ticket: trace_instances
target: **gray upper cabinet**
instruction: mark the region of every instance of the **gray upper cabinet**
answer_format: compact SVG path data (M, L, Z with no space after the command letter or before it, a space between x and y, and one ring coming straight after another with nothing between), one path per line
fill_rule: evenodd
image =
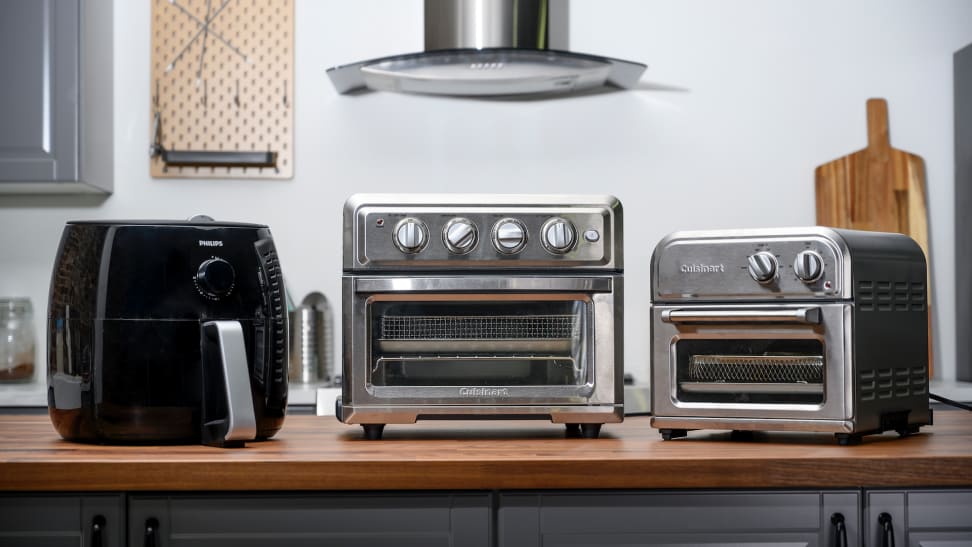
M0 193L57 193L110 192L112 188L112 0L1 0L0 9L0 71L4 76L0 94Z

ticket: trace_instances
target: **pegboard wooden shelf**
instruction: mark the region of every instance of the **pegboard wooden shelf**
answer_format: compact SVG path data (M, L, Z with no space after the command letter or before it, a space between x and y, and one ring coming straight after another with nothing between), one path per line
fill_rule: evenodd
M294 0L152 0L152 24L150 125L152 132L149 139L156 153L149 160L152 177L197 178L291 178L293 173ZM248 158L271 156L276 164L249 163ZM171 160L189 153L194 160L191 164Z

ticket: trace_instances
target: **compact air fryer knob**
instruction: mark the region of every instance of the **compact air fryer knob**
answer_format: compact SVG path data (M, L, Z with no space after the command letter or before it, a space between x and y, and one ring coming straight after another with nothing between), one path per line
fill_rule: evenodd
M425 223L420 220L413 218L405 218L397 224L393 237L396 245L403 253L412 254L422 251L428 243L428 231Z
M231 293L235 285L235 271L231 264L223 259L214 257L206 260L201 263L197 271L195 280L198 290L205 296L209 298L216 299L227 295Z
M776 277L778 266L777 258L771 252L762 251L754 254L748 258L749 267L749 272L753 279L760 283L768 283Z
M514 254L520 252L527 242L527 232L525 227L521 221L511 218L505 218L496 222L493 227L493 243L496 250L504 254Z
M805 283L811 283L819 279L822 275L824 270L823 259L817 252L810 250L805 250L798 253L793 265L795 274L799 279Z
M478 239L478 231L475 225L470 220L463 218L454 218L448 222L443 230L443 240L445 245L450 252L454 254L466 254L476 247Z
M554 217L545 222L541 229L541 241L544 247L550 252L556 254L562 254L566 253L572 249L576 241L576 231L572 223L568 220L558 217Z

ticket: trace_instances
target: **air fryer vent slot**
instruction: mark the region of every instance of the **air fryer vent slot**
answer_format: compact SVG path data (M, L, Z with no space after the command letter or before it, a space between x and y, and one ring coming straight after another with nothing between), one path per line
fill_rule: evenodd
M860 311L924 311L926 294L925 282L862 281L858 282L855 297Z
M286 350L287 339L286 326L286 311L284 307L284 300L282 278L277 254L271 240L261 240L255 244L261 263L264 278L267 285L267 292L269 296L269 301L265 302L268 315L266 325L266 333L264 338L267 343L265 350L269 356L268 362L269 366L267 381L274 386L286 386L287 375ZM268 401L268 406L272 403L279 405L282 401ZM271 390L271 393L280 392L278 388Z

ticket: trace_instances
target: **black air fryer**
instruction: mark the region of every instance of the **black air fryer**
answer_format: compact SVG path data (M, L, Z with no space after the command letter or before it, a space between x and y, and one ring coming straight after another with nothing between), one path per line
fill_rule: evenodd
M200 443L219 446L241 445L245 441L272 437L282 426L287 402L287 324L282 278L269 228L262 225L216 222L202 216L186 222L154 221L123 221L69 222L64 229L52 275L48 314L48 400L50 417L58 433L67 440L102 443Z

